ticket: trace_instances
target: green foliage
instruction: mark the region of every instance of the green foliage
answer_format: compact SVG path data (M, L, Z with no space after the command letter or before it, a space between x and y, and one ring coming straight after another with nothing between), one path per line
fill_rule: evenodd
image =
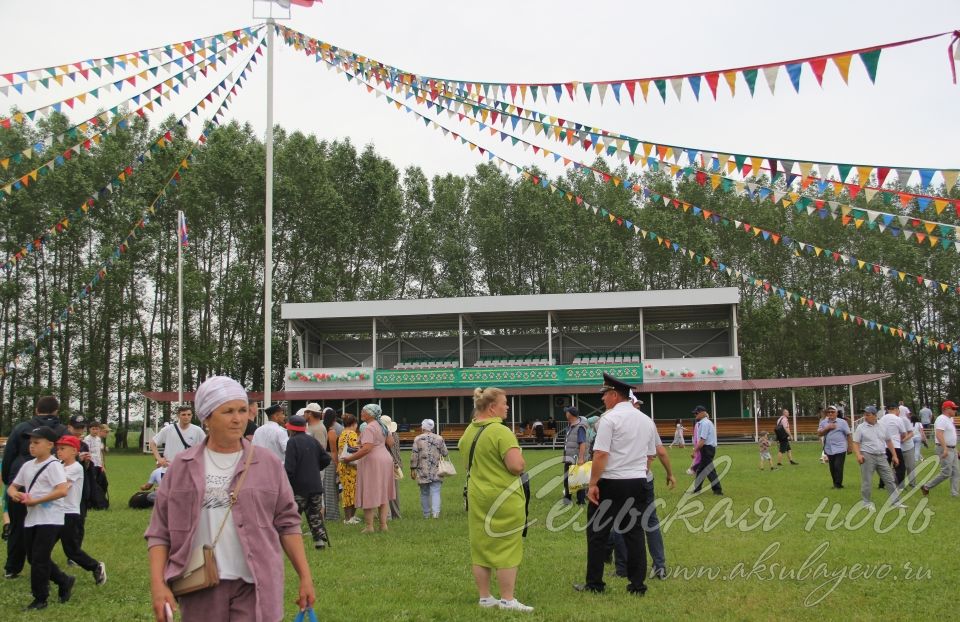
M871 332L780 299L753 285L673 253L566 198L565 192L708 257L858 315L952 342L960 332L955 293L931 292L908 280L890 279L763 241L734 227L713 225L690 213L647 200L624 184L614 187L579 168L554 181L564 192L552 192L537 183L543 171L531 170L532 179L516 178L485 162L469 176L443 175L429 179L416 166L402 172L368 146L358 150L350 141L331 141L275 129L273 387L281 386L288 339L278 308L284 302L611 291L739 286L740 350L747 377L823 375L880 371L894 372L885 394L910 401L934 402L958 391L958 356ZM54 334L0 383L0 432L29 412L41 391L53 391L73 411L126 424L145 406L136 394L143 389L176 391L177 268L176 211L186 211L191 244L184 254L185 390L212 374L231 374L253 390L263 386L264 144L249 125L230 123L213 131L132 244ZM5 200L0 213L0 244L8 257L67 216L71 225L17 265L0 282L3 361L9 361L54 319L116 248L192 147L187 131L169 118L160 126L173 132L173 142L137 165L136 158L157 136L141 118ZM665 170L643 173L639 181L655 191L825 248L951 283L960 282L960 254L925 247L761 201L671 177ZM0 152L10 155L69 125L67 118L56 114L37 125L0 129ZM128 165L136 172L98 199L85 218L74 212L92 193L106 186ZM626 180L637 180L636 171L598 159L591 166ZM2 173L7 180L25 174L36 162L28 159ZM876 195L869 207L898 212ZM951 224L958 219L946 211L936 218ZM863 193L854 204L868 207Z

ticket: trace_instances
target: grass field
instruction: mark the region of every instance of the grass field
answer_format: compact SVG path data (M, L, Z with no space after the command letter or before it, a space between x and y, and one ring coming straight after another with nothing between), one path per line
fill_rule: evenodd
M732 460L723 482L726 498L708 494L684 498L682 488L688 485L689 450L670 450L680 487L667 491L661 468L657 465L657 493L666 505L659 510L671 577L664 581L650 579L648 595L640 599L625 593L626 580L608 574L608 593L601 595L574 593L570 584L583 580L585 565L584 517L574 518L577 506L557 516L562 489L557 466L533 477L532 525L526 543L517 589L518 599L537 608L532 615L478 609L471 574L465 517L460 503L463 478L459 458L454 458L461 474L443 484L443 515L439 521L421 519L418 488L408 477L401 482L402 520L391 522L391 532L364 537L356 526L328 524L334 548L320 553L308 547L318 594L317 611L320 620L490 620L504 617L543 620L715 619L720 620L865 619L904 614L916 619L939 617L953 608L951 583L960 573L956 544L960 499L951 498L946 482L932 492L927 504L918 492L906 499L909 510L891 512L878 522L877 514L852 513L859 498L859 472L851 455L848 459L844 490L832 489L827 466L819 464L819 443L796 447L798 465L760 473L753 446L721 446L718 456ZM66 605L51 605L43 619L151 620L146 550L142 535L150 513L127 509L126 500L151 471L149 456L114 455L108 464L113 508L88 516L86 550L107 564L108 584L96 589L90 575L72 567L68 572L80 576L73 601ZM0 609L7 620L42 618L18 612L30 600L28 578L0 582ZM558 456L558 452L526 451L528 471ZM287 568L288 619L295 617L293 569ZM823 502L825 515L836 505L835 517L809 520ZM874 491L874 501L885 502L886 492Z

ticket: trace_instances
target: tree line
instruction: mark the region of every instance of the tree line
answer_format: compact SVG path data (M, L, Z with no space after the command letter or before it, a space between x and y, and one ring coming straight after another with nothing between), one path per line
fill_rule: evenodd
M329 140L276 128L275 147L273 282L275 303L739 286L740 353L746 377L808 376L885 371L895 374L885 386L886 395L923 403L957 395L958 355L862 329L768 294L763 288L686 260L545 189L489 164L479 164L471 175L427 175L417 166L401 171L369 145L360 150L348 140ZM233 122L213 130L144 230L53 334L0 379L0 434L29 414L38 395L52 392L71 410L127 428L142 410L156 411L138 395L143 390L176 391L177 261L176 212L186 212L190 242L184 259L185 391L212 374L230 374L250 388L262 387L263 333L264 145L249 126ZM0 238L6 258L69 214L69 227L0 277L3 363L20 353L90 280L189 151L193 141L171 118L153 130L142 118L0 202ZM731 227L720 227L572 170L556 183L593 204L729 265L871 319L953 341L960 326L956 293L927 290L908 280L892 280L759 241ZM960 256L808 215L655 171L641 172L597 158L593 166L734 218L870 261L955 284L960 278ZM71 122L60 114L36 123L0 129L0 157L25 150L47 135L66 132ZM165 130L174 137L79 218L76 208L128 166ZM286 326L274 309L274 387L282 387L286 354ZM0 171L3 184L25 174L43 160L35 157ZM869 207L895 212L877 196ZM958 219L946 211L937 219L951 223ZM863 193L852 203L869 206ZM820 394L800 394L814 403Z

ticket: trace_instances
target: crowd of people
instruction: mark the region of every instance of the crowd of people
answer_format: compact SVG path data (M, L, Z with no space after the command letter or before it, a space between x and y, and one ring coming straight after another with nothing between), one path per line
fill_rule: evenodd
M299 579L297 602L301 609L312 606L315 595L301 530L303 514L316 549L331 547L327 520L362 526L361 534L389 530L389 521L400 518L398 481L403 477L397 424L376 404L363 405L358 416L311 403L289 418L281 405L265 407L266 423L254 424L260 406L231 378L211 377L198 387L193 407L179 406L175 422L163 427L148 444L157 464L129 505L154 508L146 534L154 615L163 621L179 609L183 620L220 619L281 619L284 555L290 561ZM648 553L652 564L649 577L667 578L667 560L656 512L653 461L661 461L669 488L677 485L670 459L653 422L629 385L604 373L602 417L583 417L574 405L563 409L567 424L563 438L563 505L586 505L586 580L573 586L578 591L605 592L604 565L613 562L616 574L628 579L627 592L642 595L647 591ZM87 509L106 508L109 502L105 463L107 427L89 423L78 414L62 426L56 397L38 399L34 418L15 426L3 457L4 509L9 515L5 577L16 578L29 561L32 599L26 609L46 608L52 583L61 602L69 601L76 579L52 562L51 553L59 541L70 564L89 572L95 585L106 582L106 566L83 550ZM458 441L466 477L464 493L473 574L481 607L528 612L534 609L516 598L531 493L517 436L503 422L509 411L504 390L484 387L474 392L474 418ZM960 495L954 402L946 400L935 422L926 407L917 416L902 404L886 405L882 417L875 406L865 406L854 426L836 405L824 408L817 432L833 486L842 489L846 455L854 455L861 470L861 503L870 508L874 473L888 493L887 505L902 509L901 494L918 483L916 473L930 429L941 472L920 486L923 496L948 479L953 497ZM424 419L410 451L409 474L418 485L423 519L439 519L446 444L431 419ZM717 430L706 407L696 406L691 441L692 493L698 493L706 481L715 495L725 494L716 470ZM797 464L789 441L797 440L786 409L776 421L777 463L773 462L769 434L759 435L760 469ZM573 468L589 467L589 485L573 490L568 477ZM685 427L678 418L670 447L685 447ZM218 582L203 584L211 563Z

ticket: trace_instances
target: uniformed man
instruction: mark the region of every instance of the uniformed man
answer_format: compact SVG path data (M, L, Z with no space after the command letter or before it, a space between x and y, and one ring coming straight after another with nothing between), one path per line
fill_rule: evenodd
M893 508L906 508L899 500L898 492L892 471L886 459L888 449L895 467L899 461L889 432L885 426L879 424L877 420L877 409L873 406L866 406L863 412L863 421L856 429L853 435L853 446L857 461L861 466L861 493L863 504L870 509L876 508L871 500L872 478L874 472L878 473L890 496L889 502Z
M699 405L692 410L698 423L697 432L697 437L694 441L694 449L700 451L700 460L695 469L696 476L693 492L697 494L701 489L704 478L709 479L713 493L718 496L724 494L713 462L715 457L717 446L717 436L715 424L711 421L709 413L705 407Z
M651 419L631 405L629 397L632 387L608 374L603 373L602 401L607 410L599 421L595 440L590 485L588 491L587 560L586 583L573 585L577 591L603 592L605 588L603 577L608 537L612 528L621 533L626 544L628 591L639 596L646 592L646 557L644 543L642 517L647 507L652 501L647 483L648 457L656 455L656 427Z

